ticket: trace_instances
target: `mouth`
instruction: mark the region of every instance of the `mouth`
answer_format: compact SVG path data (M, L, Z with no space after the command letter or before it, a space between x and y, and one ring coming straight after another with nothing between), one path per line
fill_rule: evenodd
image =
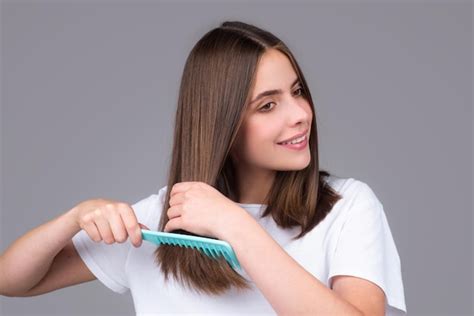
M292 142L288 143L276 143L286 149L294 150L298 150L299 151L305 149L308 145L308 139L307 135L304 135L304 136Z
M282 148L292 150L296 150L298 151L306 149L307 146L308 148L308 140L306 136L304 136L304 139L298 143L283 144L279 144Z
M277 142L277 144L282 145L293 145L301 143L308 140L309 136L309 130L306 130L305 132L290 139L290 140L279 142Z

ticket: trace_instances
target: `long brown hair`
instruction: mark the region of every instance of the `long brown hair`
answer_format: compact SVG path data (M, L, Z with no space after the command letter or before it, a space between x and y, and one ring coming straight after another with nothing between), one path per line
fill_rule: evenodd
M235 177L235 170L230 154L236 136L244 118L252 89L255 83L256 70L261 57L268 49L277 49L289 58L301 82L304 93L310 104L314 115L312 122L310 138L311 161L308 167L294 171L277 171L275 179L266 199L268 205L262 217L271 215L276 223L283 229L301 225L301 233L293 238L301 238L323 220L341 196L330 187L324 179L330 173L319 169L317 129L313 102L305 79L293 55L283 42L270 33L247 23L235 21L228 21L205 34L192 49L186 61L181 80L175 123L173 147L168 177L167 192L158 230L162 232L169 219L166 212L169 208L170 190L177 182L198 181L209 184L233 201L237 201ZM182 285L206 294L219 295L233 287L239 290L249 289L250 285L246 279L232 269L223 258L219 260L209 258L195 249L166 245L162 245L155 250L155 263L159 265L167 281L170 273ZM198 235L182 230L177 230L173 232L197 236Z

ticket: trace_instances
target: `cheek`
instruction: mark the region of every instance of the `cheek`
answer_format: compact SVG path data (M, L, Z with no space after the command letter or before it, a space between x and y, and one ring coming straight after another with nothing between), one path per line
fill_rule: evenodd
M247 147L257 150L260 148L265 147L269 145L275 144L278 139L279 132L281 129L279 126L278 122L261 117L259 120L255 120L249 123L247 127L246 139Z
M274 121L272 123L268 122L262 117L247 120L245 126L243 126L241 131L238 136L238 140L236 142L236 146L240 159L254 161L259 159L268 155L274 155L275 151L276 143L278 139L278 132L279 130Z
M301 98L298 103L301 109L303 109L308 115L312 116L312 110L311 106L309 102L306 98Z

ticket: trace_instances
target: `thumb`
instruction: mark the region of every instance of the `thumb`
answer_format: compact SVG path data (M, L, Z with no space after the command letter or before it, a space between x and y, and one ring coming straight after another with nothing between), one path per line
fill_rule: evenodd
M140 227L141 228L149 230L151 230L146 226L144 224L138 223Z

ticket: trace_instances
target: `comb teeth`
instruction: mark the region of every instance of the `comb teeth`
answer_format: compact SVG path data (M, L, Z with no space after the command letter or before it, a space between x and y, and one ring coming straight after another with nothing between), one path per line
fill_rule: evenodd
M158 245L164 244L196 249L207 256L218 260L220 257L224 257L227 262L235 269L237 268L241 269L240 265L234 252L230 244L224 241L216 239L204 237L171 233L161 232L141 229L142 235L142 239Z

